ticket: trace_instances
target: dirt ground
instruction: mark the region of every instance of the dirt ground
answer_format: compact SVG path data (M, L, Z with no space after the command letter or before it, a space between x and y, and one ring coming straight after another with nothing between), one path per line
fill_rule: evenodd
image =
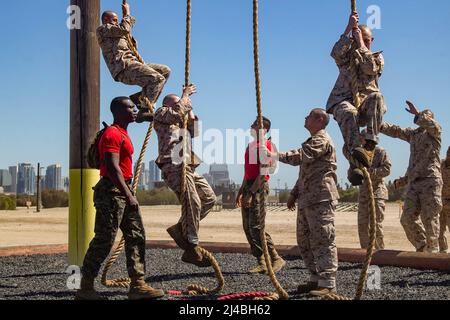
M63 244L68 243L68 208L44 210L40 213L36 213L32 210L21 208L16 211L0 211L0 247ZM247 243L242 228L240 210L213 212L201 223L200 236L201 241L214 242ZM165 230L170 226L178 221L180 213L180 208L176 206L158 206L154 207L143 207L142 211L148 240L169 240L170 238ZM296 212L280 211L269 211L266 222L268 231L277 245L296 245ZM407 240L399 220L399 208L397 204L387 204L387 209L384 226L386 248L409 251L414 249ZM359 244L357 232L357 212L338 212L336 216L337 242L338 247L353 248L358 248Z

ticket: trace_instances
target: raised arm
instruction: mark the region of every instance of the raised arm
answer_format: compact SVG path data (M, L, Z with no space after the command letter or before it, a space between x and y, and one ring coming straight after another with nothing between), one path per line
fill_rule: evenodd
M196 85L190 85L183 88L183 92L182 96L179 101L176 102L172 105L165 105L158 110L155 115L155 121L166 124L171 125L178 124L182 124L187 114L189 113L189 118L188 125L189 127L189 121L195 121L195 116L192 111L191 101L189 97L196 92Z
M353 29L358 26L359 21L359 17L357 13L352 13L349 19L348 25L338 41L334 46L331 53L332 58L335 60L337 65L340 66L346 63L348 53L352 45L352 39L350 38L350 34Z
M405 141L409 143L411 139L412 134L415 130L411 128L402 128L396 125L393 125L385 122L381 125L380 132L388 136L393 138L397 138Z
M134 26L135 22L135 18L129 15L125 16L122 21L119 25L107 24L102 27L99 35L102 37L109 38L118 38L129 35L133 26Z

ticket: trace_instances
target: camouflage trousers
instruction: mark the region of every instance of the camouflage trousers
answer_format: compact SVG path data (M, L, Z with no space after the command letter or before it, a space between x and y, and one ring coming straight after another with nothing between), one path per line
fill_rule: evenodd
M406 193L403 212L401 218L401 223L408 239L415 248L419 251L425 249L430 252L439 252L439 247L438 241L439 233L439 215L442 209L442 201L441 197L442 191L442 181L434 178L424 178L409 183Z
M380 128L383 121L383 117L387 110L385 105L383 96L379 93L372 93L366 97L358 111L353 104L348 101L344 101L336 105L333 110L333 115L339 126L344 139L345 148L350 152L354 149L361 146L360 138L359 136L360 132L359 127L367 127L366 139L376 141L378 142L378 136L380 132Z
M95 231L95 237L91 242L83 263L82 272L83 276L94 278L98 276L101 265L108 256L112 248L115 241L118 229L120 228L125 239L125 250L129 277L144 276L146 268L145 263L145 245L146 239L145 232L141 216L139 210L135 210L128 206L125 198L114 184L108 179L102 178L98 184L94 187L94 202L96 210Z
M190 166L187 167L186 188L186 194L187 208L186 216L180 218L180 224L185 218L185 222L187 237L187 241L192 244L198 245L199 241L199 234L200 221L204 219L209 214L216 202L216 195L204 177L195 172ZM181 177L182 171L179 165L166 164L161 168L162 172L162 177L170 189L173 190L181 202Z
M334 220L336 203L327 201L304 208L298 209L297 226L297 240L302 258L311 275L310 282L317 282L320 287L332 288L336 287L336 277L338 266L338 262L337 249L335 239L335 227Z
M167 66L158 64L148 64L134 63L130 65L117 76L117 80L128 85L137 85L143 88L144 93L151 103L155 104L161 93L172 71Z
M445 234L448 228L449 232L450 230L450 199L443 199L443 208L440 214L440 227L439 240L439 244L440 252L447 252L448 248L448 246L447 239Z
M360 244L362 249L367 249L369 246L369 224L370 226L369 202L368 195L360 193L359 199L358 216L358 229ZM385 199L375 199L376 219L376 238L375 247L377 250L381 250L385 248L384 241L383 227L382 224L384 220L385 210Z
M247 240L251 248L252 255L257 258L261 257L263 253L261 238L260 233L261 229L264 228L264 224L259 224L260 222L264 223L266 214L266 203L269 192L269 187L268 183L265 183L262 191L261 190L253 196L250 208L241 208L243 227ZM253 181L248 181L246 185L243 186L243 197L249 196ZM274 250L274 244L270 235L266 231L266 240L269 252Z

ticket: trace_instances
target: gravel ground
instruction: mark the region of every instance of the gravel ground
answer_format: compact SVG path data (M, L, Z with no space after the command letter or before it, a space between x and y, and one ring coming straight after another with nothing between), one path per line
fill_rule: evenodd
M0 300L72 300L75 292L67 289L66 283L68 276L65 272L67 266L66 255L42 255L26 257L0 257ZM450 300L450 273L429 270L425 271L403 268L381 267L381 290L366 291L364 298L378 300ZM197 283L213 288L217 285L212 269L198 269L180 262L181 250L147 250L147 263L149 267L147 279L153 286L167 290L185 290L188 284ZM221 264L226 283L223 294L252 291L274 291L268 276L258 275L250 275L244 272L254 266L255 261L252 256L240 254L217 254L216 258ZM278 274L279 281L290 294L292 299L308 299L307 295L296 295L294 291L298 284L308 280L308 274L301 261L295 258L287 257L288 263L286 268ZM338 289L340 294L353 296L360 271L361 265L341 263L339 267L338 278ZM98 288L110 299L126 299L126 289L105 289L98 283ZM125 260L123 255L114 266L109 277L126 277ZM165 299L178 299L186 297L171 297ZM217 297L208 297L209 300Z

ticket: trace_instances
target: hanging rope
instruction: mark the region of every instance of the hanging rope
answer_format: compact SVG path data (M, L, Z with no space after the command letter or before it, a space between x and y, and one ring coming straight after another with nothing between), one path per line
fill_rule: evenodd
M361 102L359 94L359 86L358 75L359 61L354 53L351 58L350 66L351 76L351 84L353 99L354 104L355 108L359 109L361 105ZM351 0L351 7L352 13L357 13L356 0ZM355 46L356 46L355 40L353 38L353 42L352 46L353 52L356 52Z
M370 174L366 168L350 157L350 160L354 166L363 172L364 178L368 185L369 205L369 246L366 253L365 261L362 268L355 295L354 300L361 300L366 284L368 274L368 270L371 263L375 247L376 229L376 213L373 186ZM351 65L352 71L352 86L355 102L355 107L359 108L360 104L358 89L357 65L354 61L354 57L352 57ZM324 299L331 300L351 300L347 297L335 294L331 294L324 297ZM357 12L356 5L356 0L351 0L351 7L353 13Z
M189 150L191 154L190 158L192 162L194 158L192 149L190 145L190 140L187 133L189 115L187 114L184 119L183 124L183 160L181 173L180 200L182 207L182 214L181 219L182 233L185 239L187 239L187 218L189 207L189 199L187 194L190 190L187 190L187 166L186 162L189 158L185 156ZM199 285L194 284L188 286L188 290L196 294L207 294L218 293L223 289L225 282L221 269L217 261L211 253L205 249L199 246L198 248L201 255L210 262L215 272L218 283L217 287L215 289L211 290ZM191 37L191 25L192 7L191 0L187 0L186 21L186 41L185 64L185 88L190 84L190 59Z
M255 83L256 94L257 110L259 131L257 137L259 144L264 143L263 138L259 136L264 127L263 120L260 73L259 56L259 33L258 26L259 28L258 5L258 0L253 0L253 31L254 53L254 61ZM265 218L259 213L260 236L263 251L269 276L279 296L283 299L288 299L289 297L288 293L284 290L276 277L272 267L271 257L269 255L265 230ZM274 298L277 296L273 295L270 297ZM259 206L257 210L260 210Z
M106 264L103 270L101 281L102 284L107 287L114 287L129 288L131 281L131 279L127 277L109 280L107 279L107 275L109 271L112 266L116 261L123 249L125 245L125 239L123 235L117 247L113 252L110 258ZM145 154L148 148L153 129L153 123L151 122L144 140L143 146L141 150L140 155L137 162L136 170L132 186L132 190L135 196L137 193L138 183L141 175ZM145 64L145 62L135 46L130 33L127 38L128 45L134 54L141 63ZM144 90L141 94L141 102L144 102L149 108L151 113L154 113L154 107L145 95L144 96ZM125 5L128 1L124 0L121 2Z

